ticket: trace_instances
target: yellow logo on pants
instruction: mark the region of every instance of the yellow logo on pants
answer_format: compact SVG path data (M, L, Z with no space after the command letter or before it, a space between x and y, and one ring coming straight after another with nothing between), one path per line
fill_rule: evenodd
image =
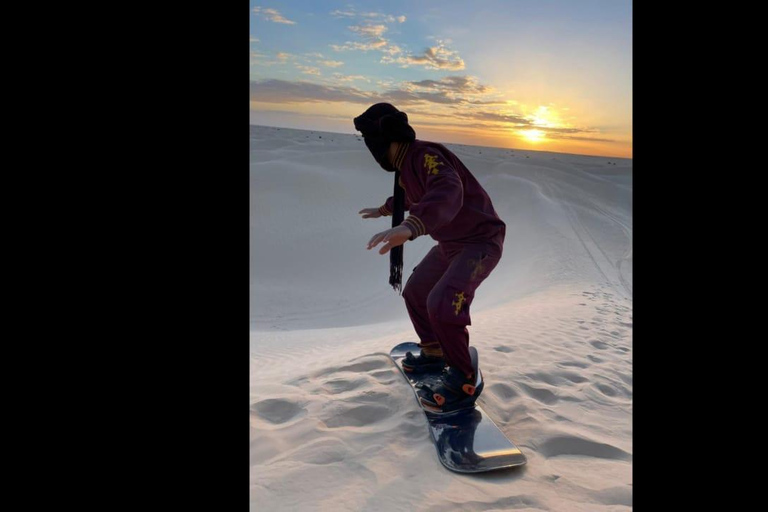
M455 293L456 300L452 302L452 305L455 306L455 314L457 317L460 312L462 306L466 300L465 296L463 291L461 292Z

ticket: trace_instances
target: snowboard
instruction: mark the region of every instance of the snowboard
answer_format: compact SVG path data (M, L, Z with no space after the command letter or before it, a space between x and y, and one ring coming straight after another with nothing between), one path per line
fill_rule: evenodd
M449 470L461 473L477 473L519 466L527 462L526 457L514 443L510 441L487 415L480 406L476 404L470 408L449 413L435 413L423 407L417 393L420 384L432 385L440 379L441 371L413 374L403 370L401 362L409 351L418 356L420 349L416 343L406 342L393 347L389 355L392 360L410 385L419 404L427 417L430 433L436 447L440 462ZM470 347L473 364L477 368L478 357L475 347Z

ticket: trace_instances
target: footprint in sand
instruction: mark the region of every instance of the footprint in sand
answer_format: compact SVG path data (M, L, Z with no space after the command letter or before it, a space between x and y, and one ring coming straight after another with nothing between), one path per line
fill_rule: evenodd
M394 412L385 406L371 404L369 405L361 405L349 407L349 404L345 404L324 420L327 427L332 428L338 428L350 426L355 427L360 427L372 424L383 420L392 416Z
M397 370L393 368L389 367L390 368L385 368L376 370L374 371L370 371L369 374L373 377L379 377L387 375L393 375L397 374Z
M353 398L357 402L370 402L380 404L392 399L392 395L385 392L370 390L361 393Z
M598 383L596 386L601 392L607 396L611 397L615 397L618 393L617 392L613 387L603 384Z
M256 403L251 406L251 410L259 417L273 424L282 424L300 415L302 415L307 412L301 405L293 401L285 399L267 399Z
M609 345L603 342L596 340L592 340L594 341L590 341L590 344L596 348L602 350L608 349Z
M370 360L368 361L363 361L340 367L327 369L324 373L348 371L353 372L368 372L374 370L378 370L389 366L389 362L382 360Z
M596 402L609 405L616 405L617 401L622 402L626 400L631 400L632 396L632 392L618 382L607 378L602 378L610 382L596 382L589 386L585 391L586 395Z
M309 382L309 378L305 376L304 376L297 378L286 381L285 380L285 384L293 386L301 387L305 384Z
M628 487L613 487L593 492L596 503L597 502L608 506L613 505L619 505L632 508L633 502L633 495L631 485Z
M499 352L506 353L510 353L514 351L514 349L506 346L496 346L498 347L494 347L494 350Z
M563 371L559 371L554 374L557 375L573 383L580 383L587 382L588 379L578 374L571 372Z
M532 443L538 452L548 458L571 455L617 460L632 461L632 455L614 446L571 435L557 435L548 438L543 441Z
M582 376L572 372L564 371L557 371L550 373L542 372L525 374L527 375L525 376L534 381L540 381L555 387L566 386L576 383L586 382L588 380Z
M589 363L585 363L577 361L565 361L561 362L556 363L561 366L571 367L575 367L584 369L589 367L590 365Z
M518 393L510 386L506 384L502 383L495 383L489 387L489 390L495 395L502 399L507 400L517 397Z
M390 369L378 370L370 373L369 375L374 378L381 383L386 385L391 384L397 380L397 371L393 368L388 368Z
M293 461L302 462L315 465L325 465L343 461L353 453L346 443L341 440L334 438L318 438L305 443L268 461L268 464L285 461Z
M356 389L367 382L364 377L359 377L354 379L336 378L328 381L322 384L322 389L329 394L337 394L342 393Z
M527 385L523 383L519 383L519 385L523 390L526 394L538 401L543 403L547 405L552 405L559 401L559 397L552 392L547 389L541 388L536 388L532 386Z

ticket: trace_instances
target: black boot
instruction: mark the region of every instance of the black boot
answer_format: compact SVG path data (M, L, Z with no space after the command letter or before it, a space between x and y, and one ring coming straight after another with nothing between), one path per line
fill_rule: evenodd
M409 373L440 372L446 365L441 348L437 345L424 346L420 342L419 346L422 347L418 356L414 356L412 352L407 352L405 357L402 362L403 370Z
M445 413L472 408L482 391L484 384L482 377L482 373L478 371L469 377L461 371L452 367L448 367L443 371L440 382L431 388L425 384L419 389L418 394L422 405L426 410L437 413Z

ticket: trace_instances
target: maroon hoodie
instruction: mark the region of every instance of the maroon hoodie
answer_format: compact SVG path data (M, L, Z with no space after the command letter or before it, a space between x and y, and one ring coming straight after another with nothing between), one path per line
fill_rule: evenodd
M401 223L410 229L413 235L411 239L427 234L440 243L465 244L494 243L501 249L504 238L506 225L498 216L487 193L455 154L439 143L417 140L412 143L402 143L393 163L400 170L400 184L405 190L405 209L411 214ZM394 197L389 197L379 211L383 215L392 215Z

